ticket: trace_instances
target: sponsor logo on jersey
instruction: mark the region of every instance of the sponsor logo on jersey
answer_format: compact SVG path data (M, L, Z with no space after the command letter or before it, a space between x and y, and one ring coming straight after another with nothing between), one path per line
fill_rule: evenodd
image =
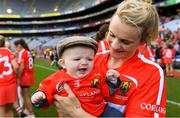
M101 93L101 90L99 89L97 89L92 91L86 92L84 92L79 95L79 97L91 97L97 95Z
M120 87L120 92L124 95L128 92L132 84L131 81L122 81Z
M142 103L141 102L140 107L142 110L153 111L153 112L165 114L166 112L166 108L158 105L147 103Z

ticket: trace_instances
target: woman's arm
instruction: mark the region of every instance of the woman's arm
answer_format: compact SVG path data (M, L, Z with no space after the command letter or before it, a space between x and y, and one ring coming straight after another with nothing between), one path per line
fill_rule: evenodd
M20 79L23 73L24 69L24 63L21 63L19 67L19 70L17 76L20 81Z
M78 99L71 90L69 86L66 84L64 84L64 87L68 94L68 96L67 97L56 95L58 94L54 95L55 101L54 101L56 108L57 112L60 114L62 115L60 116L64 116L68 117L66 116L73 117L71 116L76 117L96 117L94 116L93 116L85 111L84 110L81 106L81 105Z
M11 64L16 75L18 74L18 70L19 66L17 62L17 59L15 57L11 62Z

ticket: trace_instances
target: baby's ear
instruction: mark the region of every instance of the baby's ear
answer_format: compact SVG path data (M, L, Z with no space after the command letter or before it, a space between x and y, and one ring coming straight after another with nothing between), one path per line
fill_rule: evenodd
M64 59L60 58L62 59L58 59L60 60L58 61L60 65L64 68L65 68L65 63Z

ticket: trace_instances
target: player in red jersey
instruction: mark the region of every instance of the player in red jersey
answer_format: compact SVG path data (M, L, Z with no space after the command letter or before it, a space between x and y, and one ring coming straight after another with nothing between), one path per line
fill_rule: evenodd
M20 81L20 85L22 90L22 95L24 100L24 104L25 110L26 110L28 115L34 117L33 111L29 95L29 87L33 85L35 81L34 80L33 62L33 60L31 56L31 52L30 54L28 46L26 43L23 39L19 39L21 40L16 40L14 43L18 52L18 58L19 68L18 77Z
M65 68L53 74L46 79L41 82L40 86L35 94L31 97L32 103L33 103L35 107L49 106L53 101L54 99L53 95L58 94L62 96L66 96L67 94L65 90L63 89L64 85L62 84L66 83L71 87L75 95L77 96L81 103L81 105L87 112L96 116L107 117L122 117L122 114L117 110L106 105L106 103L104 100L103 90L108 95L109 91L108 87L104 84L105 80L102 80L102 75L99 73L98 68L93 66L93 62L95 53L97 50L98 46L96 42L92 39L87 37L79 36L72 36L74 37L69 37L59 42L57 48L60 59L61 65ZM59 116L64 116L63 114L59 114ZM115 85L118 82L114 82L114 87Z
M17 81L16 76L18 69L18 65L16 61L16 58L8 48L5 48L5 37L1 36L0 37L0 117L13 117L13 109L12 105L17 99Z
M100 69L102 73L106 73L110 69L116 70L120 73L121 77L118 79L122 82L113 97L112 96L109 104L115 108L123 112L126 117L165 117L166 109L166 87L163 70L155 63L145 58L138 51L138 47L145 42L150 43L151 40L155 40L158 34L158 30L159 20L158 14L154 6L150 4L144 2L140 0L126 0L121 2L112 18L110 22L109 30L107 38L109 45L110 51L109 53L97 55L95 59L95 65ZM69 116L92 116L84 111L79 104L79 102L73 94L68 86L66 86L66 90L69 92L69 96L65 97L54 95L55 99L55 103L58 113L63 113Z
M109 24L102 24L104 25L100 26L99 30L96 35L95 39L98 43L98 49L97 53L104 53L109 50L109 46L107 41L105 39L106 36L108 31Z
M166 75L169 76L173 76L173 62L175 55L175 50L173 49L173 45L169 44L167 44L167 46L163 51L162 53L163 57L163 63L165 64L166 68Z

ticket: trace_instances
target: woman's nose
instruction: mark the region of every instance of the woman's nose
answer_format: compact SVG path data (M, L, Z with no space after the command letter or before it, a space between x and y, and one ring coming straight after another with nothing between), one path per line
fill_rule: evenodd
M120 49L121 47L121 45L119 41L117 40L119 39L114 39L111 44L111 47L114 49Z

